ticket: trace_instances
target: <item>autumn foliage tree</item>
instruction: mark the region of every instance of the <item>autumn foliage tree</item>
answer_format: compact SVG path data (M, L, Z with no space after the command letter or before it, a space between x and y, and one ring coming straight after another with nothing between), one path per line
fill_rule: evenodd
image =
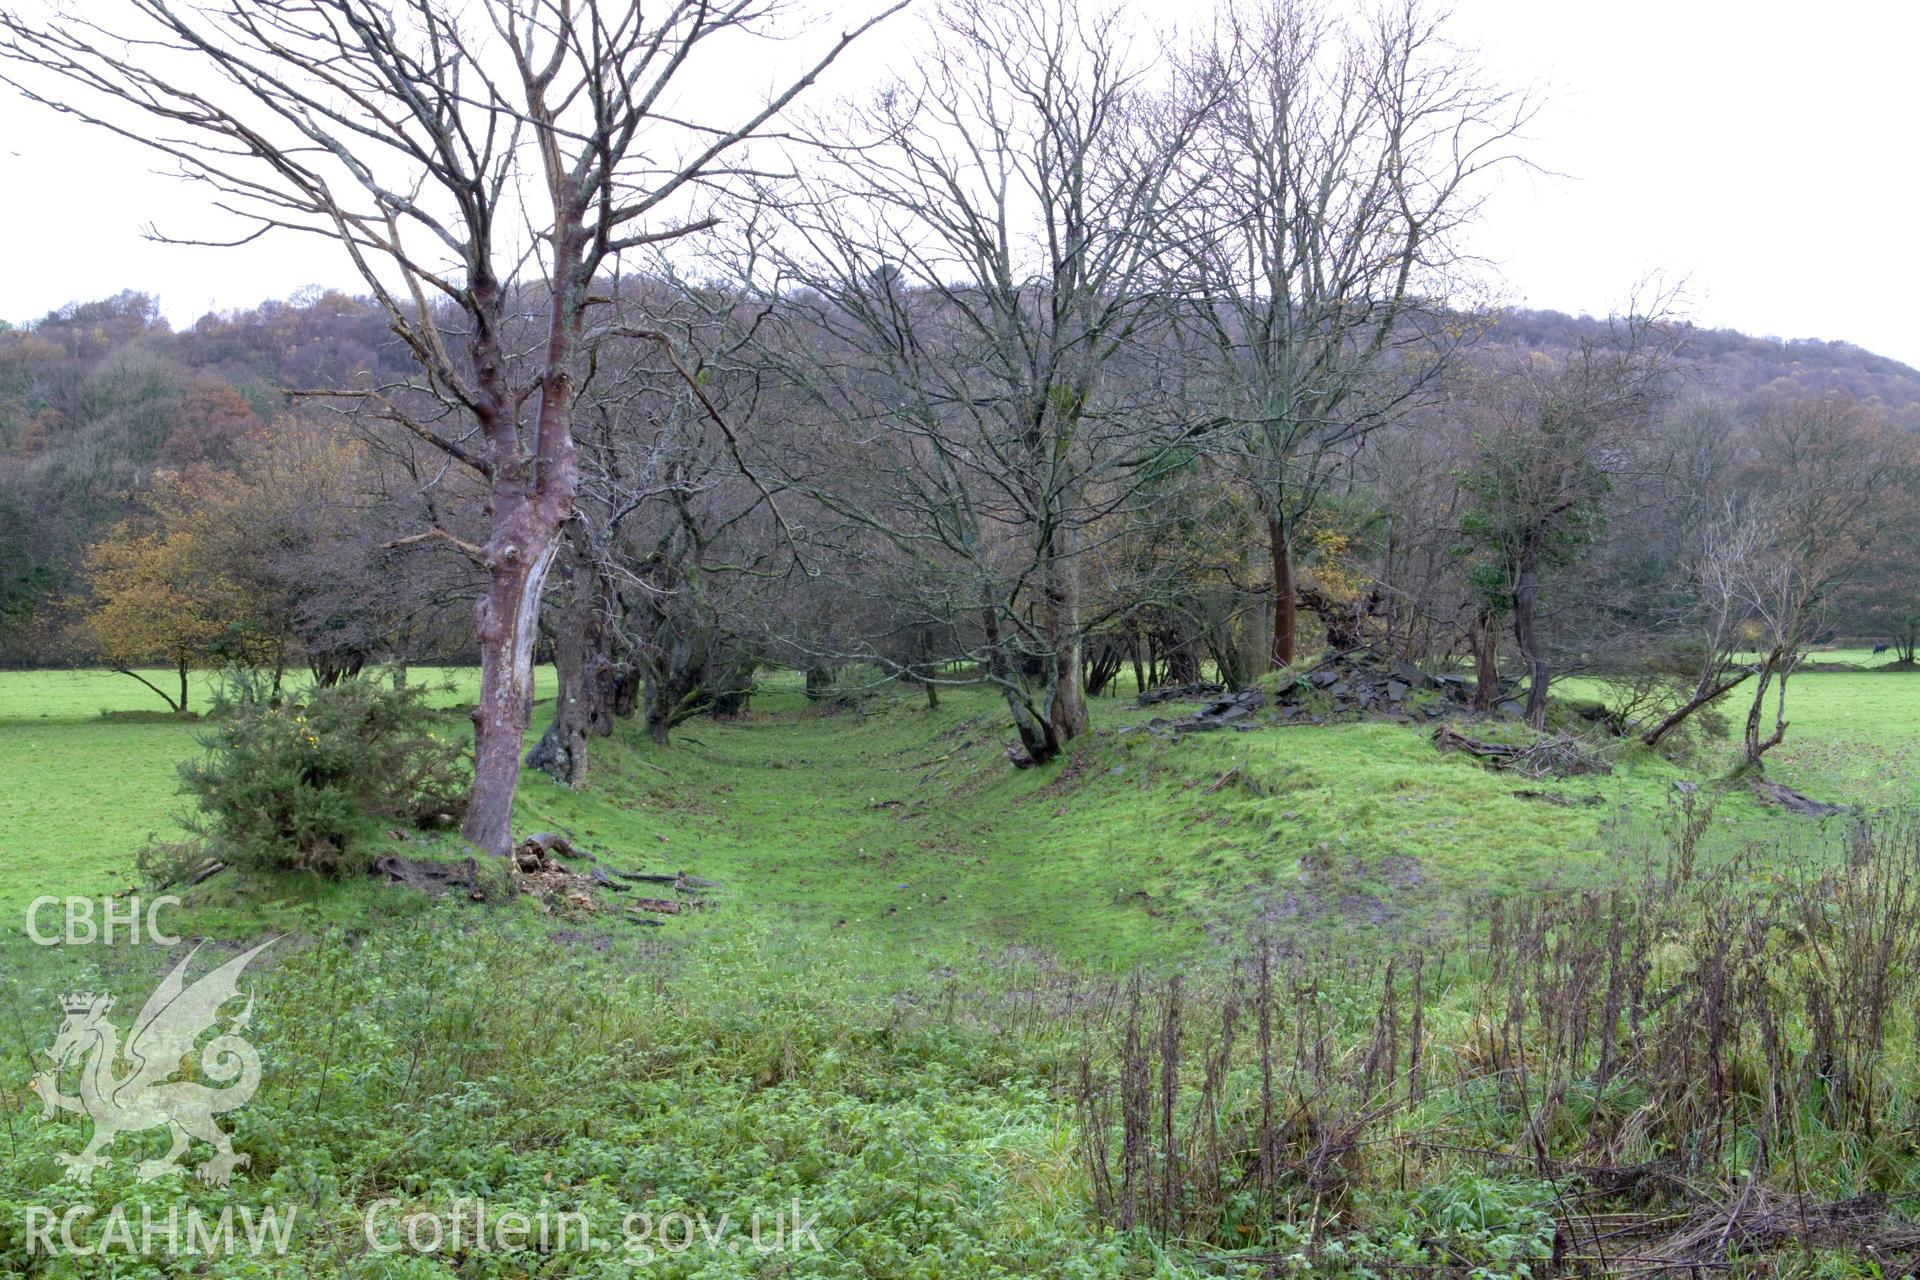
M363 666L387 601L378 528L397 513L381 510L372 457L357 436L287 418L227 444L233 465L162 472L139 513L118 525L88 557L88 581L96 604L89 621L103 658L131 676L137 663L164 662L182 672L177 711L186 709L185 670L214 661L268 671L276 689L289 663L305 660L324 684ZM351 637L344 651L338 634Z
M148 521L130 520L119 525L87 554L86 575L96 605L87 619L101 658L115 671L129 676L156 692L175 713L189 710L189 671L211 660L221 639L229 635L242 610L242 596L235 582L221 571L202 538L189 530L153 528ZM137 667L161 662L178 672L177 697L156 686Z

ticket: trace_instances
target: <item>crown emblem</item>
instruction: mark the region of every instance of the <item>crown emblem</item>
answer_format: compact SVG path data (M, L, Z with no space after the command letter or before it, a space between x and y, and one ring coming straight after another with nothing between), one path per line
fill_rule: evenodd
M67 995L62 998L62 1006L68 1014L85 1014L92 1010L96 1000L102 1001L101 1012L105 1012L111 1009L114 1002L113 997L100 995L90 992L81 992Z

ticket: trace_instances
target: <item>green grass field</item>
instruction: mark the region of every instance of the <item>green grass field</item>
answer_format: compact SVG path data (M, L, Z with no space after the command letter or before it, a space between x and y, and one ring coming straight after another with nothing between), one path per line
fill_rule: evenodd
M198 751L193 724L172 719L156 695L127 676L99 670L0 672L0 909L11 913L40 893L109 893L131 885L132 854L151 836L167 837L178 833L178 764ZM478 672L419 669L415 680L449 684L448 704L472 695ZM191 677L190 706L205 710L218 679L214 673L197 672ZM142 674L169 690L171 673L150 670Z
M529 773L519 796L520 830L564 829L614 867L688 872L719 881L717 909L644 930L609 916L549 916L527 899L482 906L362 879L224 874L191 892L176 922L221 947L286 934L259 988L265 1082L235 1130L255 1166L235 1190L241 1204L296 1202L310 1210L294 1253L263 1270L250 1258L195 1261L190 1274L389 1277L628 1276L1190 1276L1275 1274L1261 1250L1298 1250L1300 1224L1256 1216L1227 1231L1248 1259L1207 1262L1219 1246L1114 1231L1095 1218L1075 1082L1092 1037L1106 1036L1128 971L1188 974L1201 1011L1257 939L1326 960L1360 991L1379 981L1378 960L1418 944L1442 955L1481 928L1488 901L1626 883L1635 853L1668 840L1685 781L1715 808L1702 857L1758 873L1833 854L1842 828L1762 807L1744 787L1720 788L1734 744L1712 743L1683 764L1624 749L1610 774L1528 782L1434 750L1427 726L1380 723L1265 728L1172 740L1132 731L1154 714L1120 698L1095 703L1095 730L1058 767L1022 772L1007 767L1002 709L983 690L952 690L929 712L917 692L882 685L841 708L807 703L795 678L773 674L740 720L691 722L663 749L629 726L595 746L588 786L576 794ZM131 1012L174 956L160 947L27 947L23 907L37 895L103 894L136 887L131 858L150 833L172 832L178 761L196 751L194 725L134 715L158 701L128 678L94 672L0 672L0 1024L0 1271L38 1276L182 1274L125 1259L47 1260L28 1250L18 1215L51 1195L84 1120L44 1123L26 1085L50 1041L60 992L108 989ZM606 1227L632 1212L735 1211L800 1197L824 1213L830 1244L822 1256L770 1261L699 1249L634 1265L567 1251L485 1257L369 1254L357 1224L366 1206L391 1196L426 1209L476 1194L506 1206L575 1206ZM1887 810L1920 804L1920 676L1860 669L1797 676L1788 741L1770 757L1769 775L1822 799ZM1524 1274L1501 1260L1541 1248L1541 1182L1455 1157L1381 1179L1337 1221L1417 1263L1436 1231L1490 1275ZM1484 974L1463 960L1431 1010L1436 1070L1459 1081L1401 1120L1517 1151L1525 1148L1510 1105L1488 1100L1467 1066L1485 1051ZM1917 1194L1896 1136L1844 1146L1812 1176L1835 1196L1865 1189ZM228 1193L134 1182L125 1160L87 1193L98 1212L187 1198L211 1211ZM1373 1007L1358 993L1335 1003L1342 1064L1358 1069ZM472 673L412 673L450 681L445 714L457 725ZM1827 1251L1810 1255L1808 1274L1874 1275ZM455 853L448 837L412 838L404 851ZM1578 1107L1632 1109L1635 1095L1584 1098ZM1514 794L1552 789L1566 805Z
M1115 731L1150 718L1124 698L1095 701L1096 732L1061 769L1020 774L1005 768L997 703L982 691L956 691L930 714L912 693L883 688L863 714L830 714L805 704L792 680L774 677L740 722L694 722L664 751L628 733L597 747L590 787L576 795L529 773L521 793L522 829L564 828L621 861L730 879L735 908L893 940L935 965L980 944L1042 947L1072 965L1105 968L1189 953L1260 922L1291 929L1322 920L1357 926L1415 922L1464 894L1577 884L1605 868L1603 829L1658 822L1682 779L1710 779L1731 760L1731 743L1709 748L1687 768L1631 752L1612 775L1542 785L1585 803L1569 808L1514 796L1528 784L1434 752L1423 728L1379 723L1230 732L1176 741ZM132 885L132 853L151 835L176 831L178 762L196 751L192 724L102 715L146 711L158 701L132 680L104 672L0 672L0 909L15 909L40 893L106 893ZM1772 756L1769 774L1818 798L1882 809L1920 803L1920 675L1864 671L1807 673L1793 681L1790 736ZM1722 800L1718 838L1729 843L1797 840L1808 827L1737 792ZM449 685L448 707L471 695L472 672L419 671L413 680ZM1208 790L1237 767L1232 784Z

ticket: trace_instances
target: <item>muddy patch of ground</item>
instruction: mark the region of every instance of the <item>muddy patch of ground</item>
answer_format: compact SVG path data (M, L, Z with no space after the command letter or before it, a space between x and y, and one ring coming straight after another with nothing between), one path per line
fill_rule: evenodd
M1305 883L1282 890L1277 897L1263 897L1256 902L1256 918L1262 926L1292 926L1316 924L1362 923L1373 926L1391 926L1407 912L1403 897L1415 894L1427 881L1420 859L1405 854L1391 854L1345 866L1339 871L1309 863L1304 869ZM1385 887L1384 893L1356 886L1356 882Z

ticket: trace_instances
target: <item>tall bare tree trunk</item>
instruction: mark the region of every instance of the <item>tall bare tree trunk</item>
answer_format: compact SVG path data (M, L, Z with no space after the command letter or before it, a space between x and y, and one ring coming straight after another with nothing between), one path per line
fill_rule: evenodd
M720 63L702 57L712 36L762 30L767 5L666 4L604 20L593 4L490 5L500 48L465 43L460 5L238 5L153 5L99 24L63 13L36 26L4 14L0 62L31 65L68 83L77 101L60 107L100 124L123 108L165 123L156 129L109 126L162 151L216 191L229 212L276 229L326 230L340 240L424 375L411 386L438 404L419 418L381 391L345 393L486 479L488 542L470 550L489 576L475 613L481 646L481 694L475 710L475 778L464 834L485 851L507 854L521 746L530 715L532 659L542 589L576 492L578 461L570 426L571 374L589 310L616 301L588 290L610 260L713 225L714 217L660 226L657 219L694 191L714 165L781 113L852 41L901 5L866 17L779 88L719 120L687 120L671 108L687 81ZM214 96L172 87L145 63L154 49L193 60L235 91ZM537 295L534 272L550 292L544 343L503 342L502 332ZM444 321L457 311L467 350L457 359ZM435 245L426 253L399 232L403 222ZM537 379L537 415L526 424L529 374ZM545 247L532 253L507 223Z
M1539 642L1535 621L1538 588L1536 571L1529 565L1518 570L1514 595L1514 631L1516 643L1528 666L1529 684L1525 714L1526 722L1536 730L1544 730L1550 677L1547 664Z
M1499 636L1497 620L1491 610L1483 608L1475 617L1469 631L1475 671L1474 709L1484 713L1492 711L1498 702L1500 685L1498 663Z
M482 850L504 858L512 848L512 811L533 697L533 658L542 593L571 511L578 478L578 450L570 434L573 381L570 366L582 318L575 298L587 282L575 278L578 230L565 223L553 242L556 275L531 458L523 452L513 399L505 379L497 333L484 328L474 336L474 365L488 394L479 414L490 445L489 538L484 550L489 586L475 606L481 654L481 695L472 715L475 728L474 784L462 835ZM479 315L493 315L499 294L492 282L476 282Z
M1759 672L1758 680L1746 720L1743 744L1745 765L1756 770L1763 769L1763 755L1783 740L1788 725L1785 719L1785 704L1787 673L1783 660L1786 655L1777 647L1768 654ZM1776 677L1779 683L1777 698L1774 730L1767 738L1761 738L1761 727L1767 691Z
M1050 552L1045 619L1048 643L1052 650L1055 680L1048 713L1050 734L1061 745L1087 732L1089 721L1084 695L1082 669L1083 638L1080 634L1078 565L1070 556L1069 534L1056 531Z
M1275 669L1287 667L1295 661L1297 645L1296 626L1297 615L1293 557L1289 538L1281 520L1269 519L1268 530L1273 582L1272 595L1272 634L1270 652L1270 666Z
M552 625L556 691L554 714L548 727L526 762L576 791L584 785L587 773L589 737L611 734L618 677L609 651L612 627L608 616L609 590L590 554L577 545L578 538L568 538L566 582Z
M542 532L527 521L514 521L508 530L499 530L492 539L488 588L476 607L481 653L481 691L472 716L475 728L474 784L462 833L468 841L485 851L504 857L512 847L512 809L517 787L523 741L530 723L533 693L533 649L537 638L540 597L560 539L558 527Z

